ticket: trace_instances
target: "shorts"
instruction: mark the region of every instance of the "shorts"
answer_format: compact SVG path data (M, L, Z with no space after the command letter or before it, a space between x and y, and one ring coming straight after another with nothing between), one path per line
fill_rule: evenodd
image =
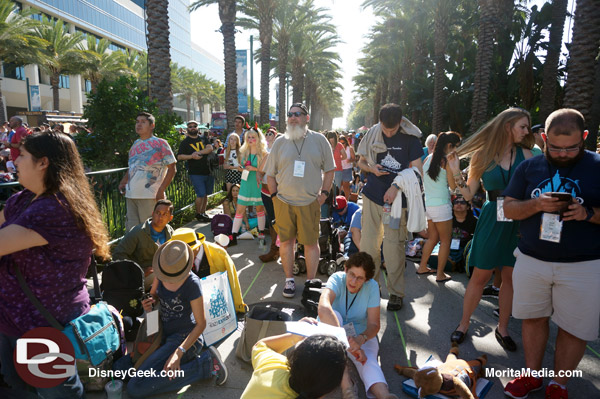
M280 238L280 242L284 242L296 238L300 244L307 245L317 244L319 237L320 206L317 200L310 204L305 206L293 206L284 202L276 196L272 198L273 202L275 216L275 228Z
M197 197L200 198L205 197L213 193L214 187L214 177L211 175L189 175L192 184Z
M434 222L441 222L448 221L453 219L452 206L449 204L438 206L426 206L426 212L427 220L431 220Z
M567 263L545 262L524 254L517 248L514 252L516 259L513 275L513 317L520 319L528 319L550 317L562 329L580 339L587 341L597 340L598 335L600 311L600 260Z
M341 188L342 178L342 171L336 171L338 170L334 171L334 186L338 188Z
M351 182L353 178L353 175L352 168L347 168L349 169L343 169L342 174L342 179L341 177L342 182Z
M226 175L226 183L235 184L241 185L241 172L238 170L228 169Z

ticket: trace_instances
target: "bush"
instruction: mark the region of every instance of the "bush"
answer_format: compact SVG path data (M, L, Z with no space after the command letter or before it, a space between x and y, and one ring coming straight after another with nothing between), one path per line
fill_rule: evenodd
M135 125L136 117L139 112L146 111L152 113L156 118L155 135L168 141L175 153L181 139L174 126L182 122L181 118L174 113L159 113L156 102L149 99L146 92L140 89L135 78L123 76L114 81L109 82L105 80L100 83L94 92L88 94L88 103L84 108L84 118L88 119L88 126L92 132L90 135L79 134L76 139L84 164L93 170L111 169L127 166L129 149L138 136L135 131Z

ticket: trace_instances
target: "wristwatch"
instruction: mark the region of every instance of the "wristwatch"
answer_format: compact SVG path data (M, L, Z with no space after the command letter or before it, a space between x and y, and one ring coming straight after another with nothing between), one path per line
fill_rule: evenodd
M328 197L330 194L330 192L326 190L321 190L321 194L324 194Z
M593 208L588 206L589 207L585 207L585 208L587 215L584 221L588 221L593 217L595 213Z

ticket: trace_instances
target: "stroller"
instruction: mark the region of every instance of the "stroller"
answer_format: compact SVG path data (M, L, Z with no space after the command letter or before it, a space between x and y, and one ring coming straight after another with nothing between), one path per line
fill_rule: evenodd
M322 218L320 221L320 230L319 239L320 255L318 267L318 272L330 276L336 272L344 269L344 263L346 259L341 249L338 229L333 227L333 222L331 218ZM295 252L295 257L293 267L293 274L297 275L301 273L306 273L306 261L304 255L304 248L302 244L297 244L297 249Z

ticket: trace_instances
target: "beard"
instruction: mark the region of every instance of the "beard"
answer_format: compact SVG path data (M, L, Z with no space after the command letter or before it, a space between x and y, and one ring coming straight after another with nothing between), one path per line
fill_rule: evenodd
M301 126L297 124L293 125L288 125L285 133L285 137L291 140L298 140L302 138L306 134L307 130L308 130L306 125L302 126Z
M196 129L188 129L188 135L195 137L198 135L198 130Z
M548 150L547 144L544 151L546 159L554 166L558 168L570 167L574 165L580 161L583 157L585 153L585 149L583 143L580 148L579 153L575 157L571 158L554 158Z

